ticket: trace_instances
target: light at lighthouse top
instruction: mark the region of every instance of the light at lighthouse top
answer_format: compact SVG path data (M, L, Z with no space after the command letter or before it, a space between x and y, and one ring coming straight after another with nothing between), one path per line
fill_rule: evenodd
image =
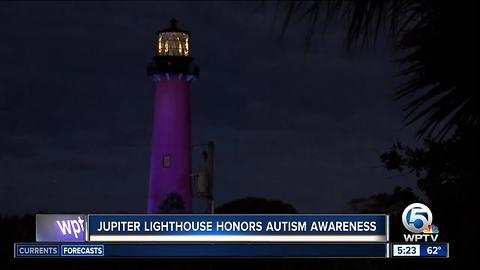
M190 49L189 38L190 34L186 31L181 30L177 28L175 19L172 19L170 27L157 33L158 39L158 56L183 56L185 57L190 56Z
M162 78L163 76L168 79L172 74L176 74L180 76L186 75L187 80L192 80L198 78L199 74L199 67L193 63L193 57L191 56L190 45L190 33L177 28L175 19L171 19L171 27L157 32L157 41L155 54L151 62L147 66L147 75L152 76L155 81Z

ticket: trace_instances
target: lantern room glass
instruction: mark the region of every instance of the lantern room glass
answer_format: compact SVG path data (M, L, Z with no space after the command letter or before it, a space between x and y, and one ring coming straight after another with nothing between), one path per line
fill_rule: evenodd
M190 52L189 35L183 32L160 32L158 35L158 56L189 56Z

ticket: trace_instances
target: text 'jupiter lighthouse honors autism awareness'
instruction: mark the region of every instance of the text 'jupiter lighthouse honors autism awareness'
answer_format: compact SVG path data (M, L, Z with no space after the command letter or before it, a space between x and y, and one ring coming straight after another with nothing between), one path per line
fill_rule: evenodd
M293 232L302 231L309 231L313 232L318 231L340 232L345 231L363 231L367 232L376 230L377 226L375 221L319 221L315 222L297 221L270 221L266 222L256 221L219 221L215 222L211 221L193 221L189 222L169 221L147 221L143 222L137 221L101 221L96 231L101 232L137 232L141 231L164 232L211 232L215 231L219 232L226 231L251 232L257 232L264 231L268 232L281 231L289 231Z

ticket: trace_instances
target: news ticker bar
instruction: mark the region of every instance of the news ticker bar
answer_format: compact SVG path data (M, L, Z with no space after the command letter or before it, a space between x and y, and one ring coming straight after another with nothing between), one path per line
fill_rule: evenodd
M337 257L350 258L384 258L388 257L390 252L388 243L372 243L366 244L354 243L350 244L338 243L309 244L263 243L246 244L242 243L238 244L229 243L207 244L184 244L122 243L101 243L94 244L66 243L15 243L15 258L60 257L141 257L169 258L178 257L189 258L209 257L221 258L261 257L313 258Z
M43 214L36 217L36 242L197 242L201 243L210 242L351 242L388 242L388 215L320 215L316 214L308 215L199 215L193 214L159 215L47 215Z
M15 258L52 257L152 257L161 258L182 257L186 258L211 257L239 257L245 257L322 258L404 258L416 257L449 258L449 243L431 243L320 243L313 244L285 243L263 243L241 244L227 243L211 244L164 244L142 243L100 243L94 244L80 243L15 243L14 248Z

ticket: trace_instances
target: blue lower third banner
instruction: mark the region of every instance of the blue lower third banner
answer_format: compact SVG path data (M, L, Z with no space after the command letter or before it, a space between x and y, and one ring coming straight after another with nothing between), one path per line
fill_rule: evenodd
M270 257L307 258L336 257L363 258L383 258L388 257L389 248L387 243L376 243L368 244L352 243L348 244L344 243L338 244L331 243L313 244L275 243L267 244L263 243L247 244L228 244L224 243L216 244L155 244L151 243L137 244L130 243L82 244L57 244L19 243L15 245L15 257L19 258L26 257L163 257L167 258L178 257Z
M318 242L388 242L388 215L89 215L87 241L96 242L179 242L185 243L194 242L207 242L211 243L226 242Z

